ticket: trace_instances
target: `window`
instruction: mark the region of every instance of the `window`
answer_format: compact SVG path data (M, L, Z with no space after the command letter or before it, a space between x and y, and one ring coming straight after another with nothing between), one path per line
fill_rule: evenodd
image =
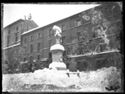
M30 53L34 52L33 51L33 45L31 43L30 48Z
M39 31L38 35L38 39L41 38L41 33Z
M37 60L40 60L40 55L37 55Z
M27 49L24 45L23 52L22 51L23 55L25 55L27 51L26 52Z
M77 34L78 40L81 34L80 32L77 32Z
M16 30L18 33L18 27L17 25Z
M25 44L27 42L27 38L25 36L24 41Z
M49 30L49 38L51 38L51 30Z
M32 34L30 38L32 38L29 40L33 41L33 35Z
M18 32L16 32L15 35L15 42L19 41L18 40Z
M10 41L10 35L8 35L7 40L7 45L9 45Z
M40 43L38 43L37 46L37 51L40 51Z
M47 58L49 53L49 49L44 49L44 58Z
M75 26L75 22L72 20L70 23L70 28L76 27Z
M11 44L10 43L10 36L11 38L10 33L12 31L8 30L7 42L7 45Z
M37 38L35 39L40 39L42 36L42 32L39 32L36 34Z
M64 29L64 25L61 26L62 32Z
M53 32L51 28L49 31L49 38L53 38L51 37L54 36L54 30Z
M49 43L49 47L53 46L52 45L52 40L50 38Z
M10 30L8 30L8 36L10 34Z
M23 58L24 63L26 60L26 58Z
M68 29L69 29L69 23L65 22L66 23L62 25L62 30L64 31Z

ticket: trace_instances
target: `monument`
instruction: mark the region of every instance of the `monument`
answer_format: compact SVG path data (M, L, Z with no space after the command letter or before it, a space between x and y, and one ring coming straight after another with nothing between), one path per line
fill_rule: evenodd
M65 50L64 46L62 44L61 46L62 39L61 38L62 36L61 35L62 31L61 28L55 25L54 25L52 29L54 31L54 35L56 39L56 43L52 46L51 45L50 51L52 54L52 62L49 66L49 69L63 70L66 70L66 65L63 61L63 53Z

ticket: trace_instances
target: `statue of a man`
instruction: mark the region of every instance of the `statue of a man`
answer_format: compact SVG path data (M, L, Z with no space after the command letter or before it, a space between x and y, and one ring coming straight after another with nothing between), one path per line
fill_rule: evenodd
M54 36L56 37L56 43L59 43L60 44L62 40L61 41L62 34L61 36L62 31L61 28L55 25L54 24L53 29L55 31L54 34L55 32Z

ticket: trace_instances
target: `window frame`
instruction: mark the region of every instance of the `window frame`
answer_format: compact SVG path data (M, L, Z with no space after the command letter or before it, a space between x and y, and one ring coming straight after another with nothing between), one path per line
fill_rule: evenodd
M33 35L30 36L30 41L33 41Z
M19 39L18 38L18 32L16 32L15 34L14 32L15 41L16 43Z
M19 28L17 25L16 30L18 33Z
M30 44L30 53L33 53L33 44Z
M39 41L37 44L37 52L39 52L41 47L41 43Z
M7 45L11 44L10 43L10 40L11 36L9 34L7 37Z
M23 43L27 43L27 37L25 37L23 41L25 42Z

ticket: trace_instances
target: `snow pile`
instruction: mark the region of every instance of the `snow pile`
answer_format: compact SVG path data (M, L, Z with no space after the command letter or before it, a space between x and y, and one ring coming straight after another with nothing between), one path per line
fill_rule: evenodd
M9 89L19 89L25 84L25 80L26 82L28 78L29 78L33 75L30 73L22 73L18 74L7 74L3 75L2 83L3 89L3 91L5 91ZM27 79L25 79L26 77Z
M66 75L67 71L63 71L51 70L44 68L46 69L41 70L37 70L33 73L29 73L11 74L3 75L3 91L9 90L9 89L13 88L15 90L20 90L20 88L27 84L28 85L30 86L35 85L46 85L45 87L49 86L50 85L54 85L52 86L58 87L67 88L67 89L72 86L74 86L74 89L76 89L76 91L84 91L82 92L91 91L106 91L105 87L109 87L113 86L117 87L121 80L120 78L120 74L118 73L116 68L114 67L108 67L110 68L105 68L99 69L96 71L84 72L80 72L80 77L79 77L75 74L71 73L70 76ZM42 87L41 91L43 89Z
M110 90L118 91L116 90L121 88L121 76L119 71L114 67L109 67L111 68L108 68L103 71L106 71L102 74L104 74L104 77L102 81L101 80L101 84L100 84L103 89L106 89L107 87L107 90L111 91ZM102 70L101 72L103 72ZM101 73L100 72L100 74L101 74Z
M110 88L112 85L115 89L116 88L121 86L121 81L120 72L118 72L118 70L114 67L110 67L108 68L104 68L96 70L98 71L93 71L86 73L82 72L80 73L80 77L79 84L77 84L77 87L81 88L80 89L81 92L82 90L85 91L86 89L86 92L88 88L92 88L88 90L92 91L91 90L97 91L95 90L99 91L97 90L102 91L107 91L106 88Z
M65 70L63 71L59 71L52 69L54 70L45 69L43 70L38 70L34 72L35 77L40 78L38 79L44 78L42 79L46 80L44 84L50 84L60 87L67 87L74 84L74 80L75 80L77 79L73 77L73 79L69 78L67 75Z

